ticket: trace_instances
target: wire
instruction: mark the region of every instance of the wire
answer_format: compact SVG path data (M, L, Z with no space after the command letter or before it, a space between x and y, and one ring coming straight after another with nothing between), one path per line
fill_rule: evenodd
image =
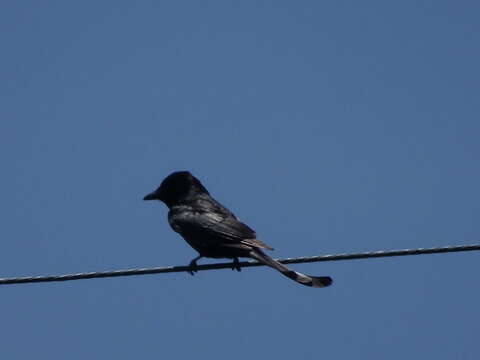
M407 249L399 250L378 251L358 253L344 254L322 255L318 256L277 259L280 263L288 264L320 262L372 258L417 255L440 253L460 252L480 250L480 244L474 244L470 245L449 246L441 247ZM144 268L95 272L88 272L72 274L44 276L18 277L16 278L0 278L0 285L26 283L49 282L56 282L85 279L142 275L151 274L181 272L187 272L192 269L188 266L172 266L170 267L162 267ZM232 268L232 262L228 263L218 263L214 264L198 265L197 271ZM256 261L248 261L237 263L241 267L247 267L266 266Z

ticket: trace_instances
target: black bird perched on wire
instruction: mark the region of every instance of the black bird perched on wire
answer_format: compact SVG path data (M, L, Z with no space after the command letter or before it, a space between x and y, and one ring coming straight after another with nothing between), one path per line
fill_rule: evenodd
M292 270L265 254L262 249L274 250L256 238L256 233L244 223L240 222L232 212L211 197L209 193L197 178L187 171L179 171L171 174L163 180L160 186L153 192L145 196L143 200L159 200L165 203L169 209L168 218L169 223L173 230L180 234L187 242L192 247L200 254L190 262L190 273L193 275L197 267L197 260L203 257L220 258L229 258L233 259L232 269L240 270L238 257L246 257L254 259L277 270L285 276L303 285L314 287L325 287L331 285L332 281L331 277L317 277L303 274Z

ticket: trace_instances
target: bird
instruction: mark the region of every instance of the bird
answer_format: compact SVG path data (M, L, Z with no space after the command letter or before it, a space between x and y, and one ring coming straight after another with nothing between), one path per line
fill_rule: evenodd
M164 203L168 208L168 221L172 229L183 237L183 239L200 254L189 263L189 272L192 276L197 270L197 261L202 258L222 258L233 259L232 269L240 271L239 258L244 257L253 259L278 271L283 275L300 284L311 287L326 287L332 284L332 278L327 276L318 277L304 274L294 271L267 255L263 250L273 250L273 248L258 239L254 230L239 220L231 211L214 199L200 181L188 171L176 171L167 176L161 183L156 190L146 195L142 200L158 200Z

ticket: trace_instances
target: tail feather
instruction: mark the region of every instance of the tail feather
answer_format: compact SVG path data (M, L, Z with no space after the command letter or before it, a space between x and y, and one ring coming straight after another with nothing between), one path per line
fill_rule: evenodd
M264 253L259 249L255 249L250 252L250 256L255 259L275 269L285 276L295 281L300 284L307 286L314 287L326 287L332 284L332 280L329 276L322 277L318 277L304 274L294 271L290 269L284 265L273 259Z

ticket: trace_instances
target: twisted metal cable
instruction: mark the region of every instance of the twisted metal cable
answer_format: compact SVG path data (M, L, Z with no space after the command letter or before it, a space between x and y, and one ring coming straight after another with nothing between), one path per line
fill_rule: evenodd
M442 247L422 248L395 250L383 250L379 251L345 254L338 254L279 259L275 259L284 264L308 263L315 262L333 261L359 259L401 256L456 252L460 252L480 250L480 244L473 244L471 245L448 246ZM144 268L95 272L88 272L72 274L7 278L0 278L0 285L45 282L55 282L86 279L127 276L179 272L187 272L192 269L188 266L171 266L169 267L162 267ZM232 268L232 262L227 263L222 263L199 265L197 271ZM245 267L266 266L256 261L245 261L238 264L241 267Z

